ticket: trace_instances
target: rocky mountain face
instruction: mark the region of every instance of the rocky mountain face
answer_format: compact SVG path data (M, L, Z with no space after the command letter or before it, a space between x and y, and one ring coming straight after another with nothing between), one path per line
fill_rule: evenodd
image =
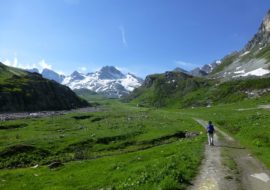
M201 77L209 75L220 63L221 65L221 61L219 60L218 60L214 62L213 63L204 65L201 67L196 68L190 71L190 73L191 75Z
M24 69L27 71L33 73L39 73L39 70L37 68L33 68L31 69Z
M31 73L20 69L9 67L1 63L0 64L0 112L13 111L30 111L53 110L62 110L82 107L89 106L87 102L81 99L71 90L67 87L53 81L45 79L38 73Z
M254 36L247 44L244 48L243 50L244 52L249 51L251 51L253 49L257 49L262 48L266 46L270 43L270 10L269 10L266 15L261 24L258 31Z
M244 48L239 51L230 54L221 59L221 64L215 67L211 73L209 73L209 77L227 81L227 80L243 78L248 77L267 77L270 73L269 66L270 68L270 10L269 10L263 20L257 32L251 40L246 44Z
M189 72L194 76L216 78L225 81L233 79L249 77L262 77L267 76L270 72L269 68L270 66L270 10L269 10L263 20L257 32L251 40L245 45L243 49L231 53L227 55L223 58L210 64L207 64L199 68L196 68Z
M63 84L70 87L72 89L88 89L104 96L112 98L118 98L124 96L128 94L143 83L143 80L129 73L125 75L118 70L114 67L110 66L105 66L98 71L93 73L83 74L76 71L71 74L70 76L66 76L62 83Z
M43 69L43 72L42 70L41 75L45 78L56 81L56 82L61 83L62 83L63 79L64 81L65 76L61 75L57 73L52 70L48 69Z

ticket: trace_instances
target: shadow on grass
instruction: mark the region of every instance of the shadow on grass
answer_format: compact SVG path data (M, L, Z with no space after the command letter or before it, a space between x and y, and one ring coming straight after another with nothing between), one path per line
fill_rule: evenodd
M213 145L216 147L221 147L235 149L247 149L244 147L239 147L227 145Z

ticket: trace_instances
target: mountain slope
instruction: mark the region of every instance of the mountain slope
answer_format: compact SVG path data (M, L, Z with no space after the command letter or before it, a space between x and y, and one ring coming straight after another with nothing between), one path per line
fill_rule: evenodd
M200 77L204 76L208 76L211 78L218 78L225 81L237 78L243 78L253 76L257 77L266 76L270 73L269 66L270 68L270 10L269 10L263 20L257 32L254 36L240 51L236 51L229 54L222 58L222 59L210 64L207 64L199 68L196 68L189 72L194 76L198 76Z
M269 10L263 20L257 32L251 40L247 43L243 49L237 52L234 52L226 56L221 60L221 64L216 67L210 74L210 76L215 78L219 78L223 80L230 80L236 78L240 78L254 76L261 77L268 76L270 72L269 68L270 66L270 10Z
M206 79L194 77L185 73L173 71L171 72L167 72L163 74L156 74L147 76L142 86L134 90L124 101L132 101L137 104L143 106L153 106L157 107L172 106L189 106L192 105L184 101L183 97L188 94L200 89L205 89L211 85L211 82Z
M196 77L179 72L166 72L166 73L147 76L145 81L142 86L136 89L127 97L123 100L131 102L140 106L169 107L179 108L188 107L193 107L210 106L214 104L238 102L250 98L255 98L267 95L270 91L270 87L269 78L255 78L232 80L224 82L214 79Z
M0 111L28 111L51 110L60 110L88 106L89 104L85 101L76 96L76 94L68 88L53 81L48 80L43 78L40 74L27 72L16 68L9 67L1 63L0 64Z
M59 83L63 83L62 82L64 79L66 77L57 73L52 70L48 69L45 68L45 70L44 68L41 74L43 77L48 79L53 80Z

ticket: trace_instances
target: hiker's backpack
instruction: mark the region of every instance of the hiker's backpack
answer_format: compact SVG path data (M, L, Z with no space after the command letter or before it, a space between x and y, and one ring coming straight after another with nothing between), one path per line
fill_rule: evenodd
M209 133L213 133L214 131L214 126L211 124L210 123L207 127L207 132Z

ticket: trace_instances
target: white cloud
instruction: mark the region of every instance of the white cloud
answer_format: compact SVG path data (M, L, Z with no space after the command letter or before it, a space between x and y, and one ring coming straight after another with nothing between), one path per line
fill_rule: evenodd
M3 65L4 64L8 66L19 68L24 69L29 69L36 68L36 64L27 64L21 63L19 62L17 57L13 57L15 58L13 60L5 59L7 60L3 61Z
M52 69L52 65L48 64L44 59L40 60L36 65L36 63L32 64L29 64L21 63L17 57L16 56L12 59L14 60L6 59L4 60L3 63L8 66L14 67L22 69L31 69L36 68L40 71L41 71L46 68L47 69L53 70ZM61 73L63 73L62 71Z
M119 26L119 29L121 33L122 42L125 47L129 46L128 45L126 39L125 30L124 26Z
M66 75L65 72L57 70L58 71L54 71L57 73L61 75Z
M80 67L79 66L78 71L83 73L87 71L87 68L85 67Z
M40 60L42 61L39 61L38 65L43 69L50 69L51 70L52 69L52 65L51 65L47 63L46 63L44 59Z
M14 61L7 59L4 61L3 60L3 64L8 65L6 66L17 67L18 63L18 61L16 57L12 60Z

